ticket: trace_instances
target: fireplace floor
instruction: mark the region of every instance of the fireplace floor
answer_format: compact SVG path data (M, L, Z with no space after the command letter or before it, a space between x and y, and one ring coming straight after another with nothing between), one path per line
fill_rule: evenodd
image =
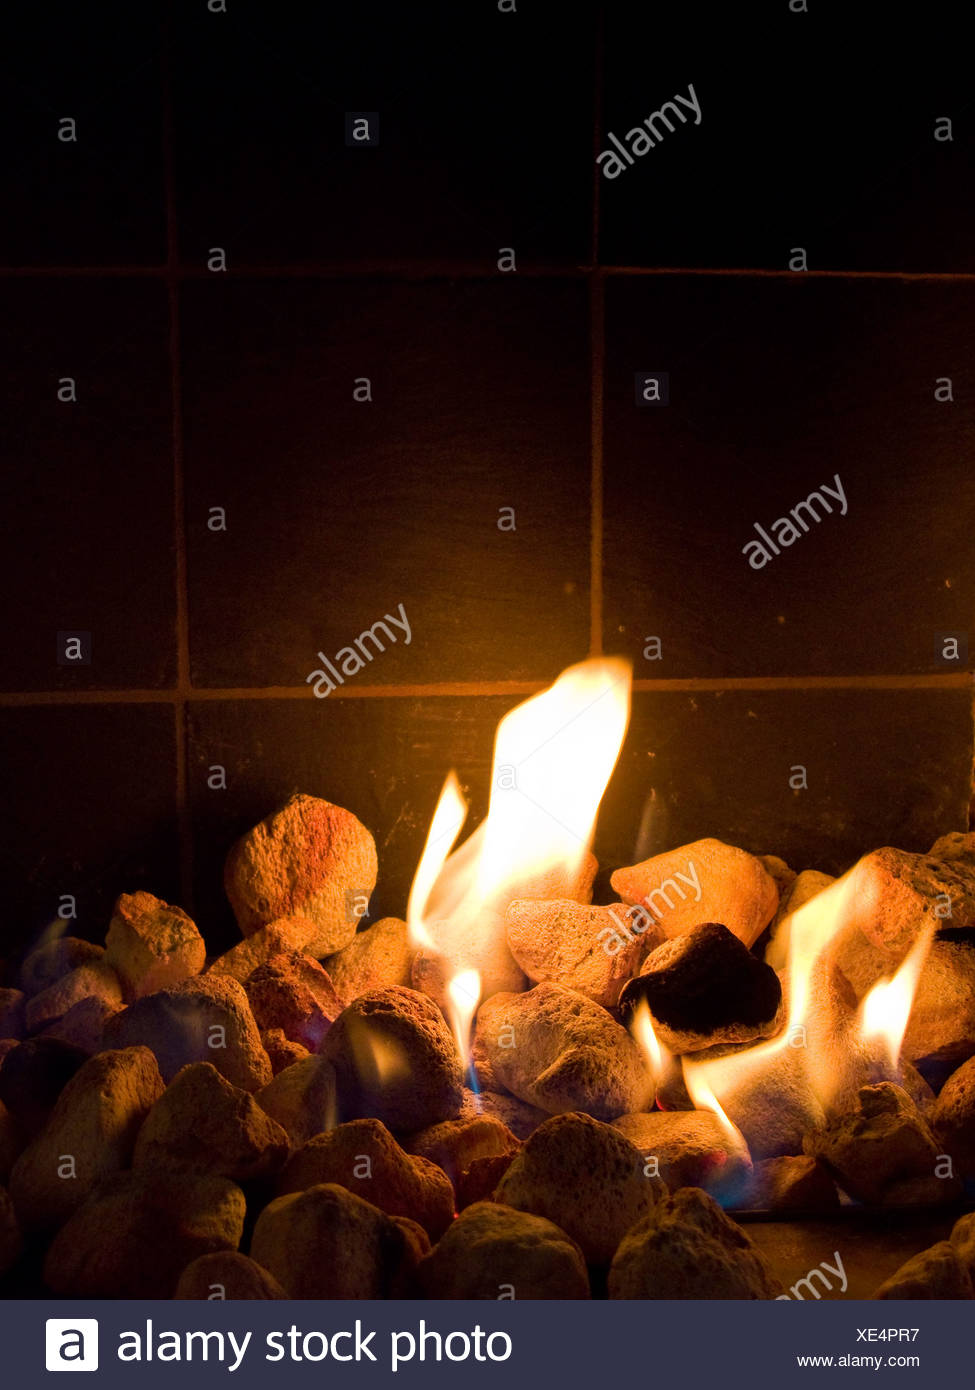
M844 1291L840 1281L827 1275L829 1288L822 1279L815 1282L822 1299L870 1299L877 1288L906 1261L932 1245L947 1238L954 1222L972 1207L959 1204L934 1210L928 1208L910 1212L850 1209L834 1216L784 1220L772 1219L760 1213L738 1215L748 1234L761 1250L788 1291L824 1262L836 1266L835 1253L839 1252L848 1285ZM808 1300L816 1296L807 1290L799 1291Z

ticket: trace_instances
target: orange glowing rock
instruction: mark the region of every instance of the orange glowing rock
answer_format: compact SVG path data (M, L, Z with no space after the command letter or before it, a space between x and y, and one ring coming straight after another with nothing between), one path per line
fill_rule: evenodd
M336 952L353 939L377 878L377 858L373 836L352 813L325 800L307 795L295 795L278 811L270 815L239 839L226 858L224 885L242 933L247 936L276 919L297 914L310 918L318 928L315 938L304 948L317 958Z
M946 935L933 941L922 966L903 1042L903 1055L925 1068L938 1068L943 1072L958 1065L975 1054L975 947Z
M955 1174L967 1179L975 1178L975 1056L966 1062L951 1075L941 1091L931 1117L932 1124L952 1162Z
M907 1093L898 1086L885 1082L861 1087L856 1110L833 1119L824 1127L805 1136L804 1150L807 1154L822 1159L833 1173L840 1186L854 1198L867 1203L879 1203L885 1199L885 1190L895 1182L918 1177L926 1178L935 1173L940 1148L931 1129Z
M277 954L307 950L318 934L318 927L311 919L298 914L280 918L257 930L212 962L206 973L213 975L229 975L243 984L254 970Z
M482 1115L471 1118L460 1118L442 1123L417 1132L405 1142L408 1153L424 1157L441 1168L455 1185L476 1159L515 1154L521 1147L520 1142L502 1121L492 1116Z
M327 973L317 961L299 951L275 955L255 970L243 984L259 1029L281 1029L288 1038L303 1045L310 1051L317 1051L328 1028L342 1010L343 1005Z
M586 905L569 900L545 901L515 900L507 907L506 920L507 943L516 962L533 983L549 981L567 986L606 1008L615 1008L622 986L637 972L646 952L658 944L663 937L649 913L620 904L603 907Z
M716 839L702 839L629 867L618 869L611 877L612 887L626 903L642 905L659 922L661 930L666 937L676 937L704 922L720 922L750 947L775 914L779 899L775 881L757 857Z
M131 894L122 894L117 900L106 937L106 962L116 973L121 981L125 997L129 1001L179 983L200 973L205 963L206 949L202 936L189 916L178 907L171 906L148 892L141 891Z
M346 1004L368 991L389 986L410 986L411 970L417 948L410 942L406 921L389 917L375 922L363 931L359 931L349 944L323 961L335 989Z
M119 1011L119 1006L95 995L91 995L79 1000L59 1019L45 1028L41 1036L60 1039L93 1055L102 1049L105 1023Z
M488 1085L487 1073L490 1069L479 1061L477 1071L481 1089L476 1093L466 1089L460 1119L486 1117L497 1119L520 1140L525 1139L550 1117L549 1113L506 1092L494 1089Z
M309 1049L285 1036L284 1032L279 1028L261 1030L261 1040L270 1061L274 1077L296 1062L302 1060L310 1055Z

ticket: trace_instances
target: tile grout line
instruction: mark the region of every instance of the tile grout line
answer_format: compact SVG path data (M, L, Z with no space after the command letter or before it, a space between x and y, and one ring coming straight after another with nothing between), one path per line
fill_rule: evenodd
M488 264L464 262L344 262L283 265L229 265L220 278L224 280L261 278L271 280L314 278L354 280L384 277L411 280L434 279L496 279L496 274ZM633 266L606 264L600 267L601 275L625 278L700 276L744 278L887 280L909 282L975 283L975 272L942 271L814 269L798 272L780 268L675 266ZM171 267L168 262L162 265L112 266L0 266L0 279L89 278L141 278L183 281L213 279L206 267L177 264ZM525 278L581 278L591 273L592 266L567 263L563 265L519 265L519 275Z
M177 661L177 682L174 703L176 775L176 803L179 852L181 905L193 913L193 848L188 799L187 730L188 701L191 691L189 655L185 489L182 425L179 296L179 256L174 167L174 148L172 78L173 8L170 4L167 11L163 50L162 86L163 120L162 126L167 254L165 273L168 306L173 480Z
M595 19L593 128L592 218L591 231L590 264L588 275L589 305L591 417L590 534L590 618L589 655L596 656L603 652L603 597L602 574L603 542L603 411L605 351L604 324L604 283L599 268L600 192L599 138L602 119L602 86L604 35L602 7L597 5Z
M874 690L975 690L975 672L952 672L909 675L861 675L639 678L632 682L636 693L691 693L701 691ZM0 693L0 707L28 707L137 704L176 704L228 702L291 702L316 699L310 687L303 685L262 687L180 687L151 690L26 691ZM462 681L392 685L363 685L343 687L331 692L328 698L342 700L441 698L479 698L531 694L549 687L551 680Z

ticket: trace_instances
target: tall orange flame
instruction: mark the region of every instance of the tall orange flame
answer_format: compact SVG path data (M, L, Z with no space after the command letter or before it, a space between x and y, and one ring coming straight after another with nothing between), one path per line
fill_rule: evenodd
M508 951L504 922L504 910L514 897L572 897L588 853L598 806L618 756L629 718L630 665L623 660L598 658L570 667L548 689L520 704L501 720L496 735L489 809L485 822L451 854L468 809L452 772L441 793L411 891L407 915L411 938L421 953L414 971L414 983L440 1000L457 1031L465 1026L449 984L459 974L478 973L480 997L524 986L524 977Z

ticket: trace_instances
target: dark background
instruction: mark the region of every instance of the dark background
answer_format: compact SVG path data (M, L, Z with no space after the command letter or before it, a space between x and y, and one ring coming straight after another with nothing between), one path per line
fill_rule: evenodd
M631 656L637 682L630 736L604 804L596 848L606 867L710 833L806 867L838 870L879 842L924 850L939 832L966 827L972 765L971 664L937 661L937 633L974 633L975 113L961 6L929 4L909 22L886 4L809 1L810 14L777 0L745 6L563 3L334 4L100 3L23 6L7 17L1 66L4 217L0 220L4 540L0 642L3 908L0 956L35 938L67 893L78 898L77 934L100 937L117 893L143 887L190 908L214 949L235 937L220 881L231 840L297 788L349 805L376 834L382 868L373 913L400 913L441 781L452 765L483 814L495 723L506 709L592 650ZM741 553L746 541L839 472L850 504L756 573ZM693 82L704 119L679 127L613 182L596 175L595 153ZM414 631L324 701L312 697L305 675L401 602ZM635 373L668 372L670 405L637 408ZM346 112L379 112L378 146L346 147ZM90 633L91 665L58 665L58 633ZM352 400L357 377L371 378L372 403ZM209 530L210 507L226 508L227 531ZM499 271L501 248L514 248L517 272ZM807 768L808 790L789 789L797 764ZM63 117L77 121L77 140L58 139ZM952 378L952 402L934 399L941 377ZM661 638L662 659L644 658L648 636ZM75 379L75 402L57 399L64 377ZM515 508L516 531L498 529L504 507ZM214 766L226 768L226 790L207 785ZM809 271L787 268L802 246ZM947 115L954 139L933 139Z

